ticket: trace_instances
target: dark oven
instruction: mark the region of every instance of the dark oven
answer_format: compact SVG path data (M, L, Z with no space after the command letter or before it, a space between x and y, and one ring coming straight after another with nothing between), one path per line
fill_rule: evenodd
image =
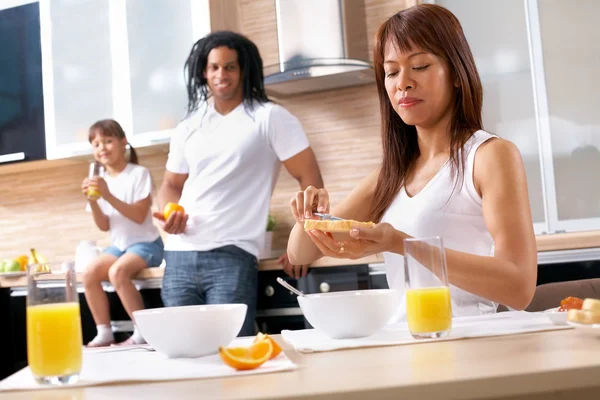
M387 283L385 279L385 272L382 264L329 267L319 267L310 269L306 277L297 280L288 276L282 271L259 271L259 279L257 313L257 322L258 328L261 332L273 334L279 333L285 329L302 329L311 327L303 316L295 295L276 282L277 277L281 277L288 283L306 294L381 288L387 288Z

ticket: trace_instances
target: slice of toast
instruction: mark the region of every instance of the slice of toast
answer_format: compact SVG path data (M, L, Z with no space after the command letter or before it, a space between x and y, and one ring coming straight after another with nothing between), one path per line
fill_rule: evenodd
M335 241L348 241L353 239L348 232L353 228L373 228L376 224L372 222L364 222L352 220L305 220L304 227L305 230L319 230L328 233Z
M574 309L568 310L567 317L568 321L574 322L582 324L600 324L600 300L598 299L587 298L583 300L582 309L580 310Z
M593 312L598 313L600 314L600 299L587 298L583 300L583 303L581 309L584 310Z
M568 321L574 322L582 324L600 324L600 313L595 312L594 311L572 309L568 311L567 317Z
M352 220L313 220L307 219L304 223L304 230L320 230L324 232L347 232L354 228L371 228L376 225L372 222L364 222Z

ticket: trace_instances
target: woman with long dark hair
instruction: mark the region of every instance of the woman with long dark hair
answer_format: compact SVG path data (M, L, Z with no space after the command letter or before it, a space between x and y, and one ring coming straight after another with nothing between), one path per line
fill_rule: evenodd
M303 219L313 217L313 211L329 212L329 197L327 191L310 188L292 198L292 211L298 221L290 236L288 251L291 263L310 263L322 256L356 258L377 253L384 253L388 283L403 292L403 238L441 236L445 244L454 315L472 315L495 312L498 302L521 310L530 303L535 289L537 269L537 255L524 166L518 149L511 143L482 130L482 87L472 54L459 22L450 11L438 5L422 4L402 11L389 18L377 31L374 49L374 65L380 105L383 158L381 166L362 181L349 196L332 210L332 214L347 219L379 222L373 229L351 229L352 240L340 243L319 231L303 231Z

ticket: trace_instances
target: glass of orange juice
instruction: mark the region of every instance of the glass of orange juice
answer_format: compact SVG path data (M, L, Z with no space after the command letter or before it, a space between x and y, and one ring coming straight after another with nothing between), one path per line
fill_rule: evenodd
M63 274L37 274L38 264L30 264L28 268L28 285L26 319L27 323L27 342L28 364L37 382L41 384L59 385L77 382L82 367L82 331L75 270L72 263L66 267Z
M409 330L415 339L439 338L449 335L452 324L452 315L451 300L443 242L441 237L433 237L420 239L412 238L404 240L405 293L406 299L406 316Z
M96 162L91 162L89 168L88 178L91 179L95 177L104 177L104 167L100 163ZM95 185L89 185L87 192L87 197L91 200L97 200L102 196Z

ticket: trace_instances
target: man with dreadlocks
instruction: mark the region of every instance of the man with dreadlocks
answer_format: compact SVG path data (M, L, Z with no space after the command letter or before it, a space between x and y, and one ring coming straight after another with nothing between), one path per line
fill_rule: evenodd
M257 289L257 255L264 239L271 195L281 164L297 179L302 189L324 187L316 159L299 121L285 109L269 100L264 89L262 60L255 44L242 35L227 30L209 34L195 43L185 64L188 98L188 114L178 126L172 138L163 182L158 194L161 209L169 202L180 203L188 214L172 213L166 221L160 212L154 214L168 235L165 248L166 267L162 289L163 303L168 306L233 303L248 304L247 316L239 335L254 335ZM279 261L288 274L297 278L306 274L306 266L291 266L285 254Z

